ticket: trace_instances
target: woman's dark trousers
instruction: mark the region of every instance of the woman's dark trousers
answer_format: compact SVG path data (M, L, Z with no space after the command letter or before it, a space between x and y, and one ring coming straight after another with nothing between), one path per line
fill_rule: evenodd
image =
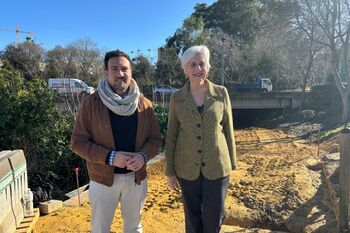
M182 190L184 202L185 217L186 233L219 233L225 213L224 204L230 177L228 176L214 180L209 180L202 176L202 173L196 180L192 181L187 180L177 177Z

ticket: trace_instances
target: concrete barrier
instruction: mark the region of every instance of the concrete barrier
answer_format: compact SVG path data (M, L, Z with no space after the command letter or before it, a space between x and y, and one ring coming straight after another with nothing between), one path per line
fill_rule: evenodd
M24 217L24 204L23 200L24 194L28 187L27 169L26 162L24 154L22 150L15 150L13 151L1 151L0 154L0 233L13 233L22 221Z

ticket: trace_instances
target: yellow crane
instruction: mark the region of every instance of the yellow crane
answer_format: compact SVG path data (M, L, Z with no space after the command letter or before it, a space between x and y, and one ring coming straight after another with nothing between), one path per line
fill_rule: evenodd
M16 29L15 30L11 29L2 29L0 30L12 32L16 32L16 44L18 45L20 42L20 34L22 33L27 34L34 35L34 32L32 32L24 31L20 30L18 25L16 25Z

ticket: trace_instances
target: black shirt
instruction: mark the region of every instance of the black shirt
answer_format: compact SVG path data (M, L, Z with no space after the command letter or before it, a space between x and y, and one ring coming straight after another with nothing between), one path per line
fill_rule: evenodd
M204 109L204 105L200 105L202 106L197 106L198 110L198 111L201 115Z
M132 115L128 116L124 116L118 115L109 110L109 113L112 130L116 147L115 150L118 151L135 152L135 145L137 130L138 119L136 110ZM123 174L128 173L133 171L123 168L115 167L114 172L115 173Z

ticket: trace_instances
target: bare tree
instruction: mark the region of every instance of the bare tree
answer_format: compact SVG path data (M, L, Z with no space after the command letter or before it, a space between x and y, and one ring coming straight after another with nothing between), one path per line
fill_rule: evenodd
M79 39L73 42L67 46L67 49L70 49L74 55L75 60L77 67L78 65L79 70L77 78L85 81L90 84L96 84L98 80L102 74L102 68L103 68L102 64L101 53L99 49L97 48L97 44L93 41L89 39L85 38L86 39Z
M242 66L238 65L239 61L238 58L240 57L241 53L235 43L233 38L229 34L225 33L221 30L211 30L207 40L208 49L209 47L211 54L210 64L211 62L211 69L210 74L213 81L220 84L220 76L223 71L224 79L225 83L227 84L233 81L238 81L241 77L239 76ZM223 64L220 63L223 62Z
M74 52L72 49L68 48L64 48L60 46L56 46L55 48L47 52L46 57L46 70L45 74L46 78L55 77L68 78L77 77L78 69L77 65L76 64L74 56Z
M270 78L274 84L274 89L295 89L301 86L304 67L306 62L307 55L306 51L306 41L301 34L291 28L290 24L282 24L280 25L272 25L268 27L267 26L256 36L256 40L251 49L252 52L256 54L257 66L258 64L257 71L260 75L264 75Z
M294 10L292 15L291 22L292 26L303 33L306 37L307 42L307 62L305 63L304 72L302 78L302 85L301 104L299 108L298 113L300 114L304 104L305 100L304 101L306 87L307 83L310 83L310 79L311 73L317 53L323 46L318 42L321 41L322 33L318 31L320 30L317 24L314 20L310 20L312 17L307 10L303 10L304 6L297 0L293 0L292 5Z
M98 79L102 77L103 65L99 50L96 43L89 39L79 39L69 44L65 49L60 46L57 46L52 50L48 52L46 61L47 65L46 73L46 77L77 78L82 80L91 85L97 85ZM71 92L67 92L62 96L57 96L57 98L62 100L65 104L65 110L75 117L79 106L85 94L79 94Z
M343 110L341 120L343 122L347 121L349 116L349 108L350 78L348 57L349 53L350 25L350 8L348 0L298 0L297 3L302 7L299 9L305 13L300 15L304 21L311 25L315 24L324 35L324 37L318 39L318 43L325 46L329 49L331 56L332 71L335 83L341 97ZM343 85L342 80L346 81L348 84L347 86Z

